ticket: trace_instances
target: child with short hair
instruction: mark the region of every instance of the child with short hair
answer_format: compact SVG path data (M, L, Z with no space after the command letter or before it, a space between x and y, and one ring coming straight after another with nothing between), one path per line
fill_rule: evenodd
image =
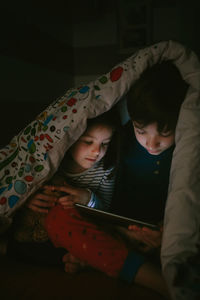
M160 226L160 231L152 231L148 228L141 228L134 226L129 226L130 232L124 232L129 240L136 239L140 242L137 245L139 251L146 252L151 251L156 248L160 250L162 235L162 226L168 190L170 170L172 157L175 146L175 130L181 105L187 92L188 86L183 80L176 66L170 61L165 61L146 70L131 88L127 95L127 106L131 121L128 121L124 127L123 146L121 153L120 165L117 177L115 193L112 204L112 211L119 213L125 216L156 224Z
M127 95L127 106L131 121L127 122L124 129L123 147L121 157L119 175L117 179L117 191L115 195L112 207L113 210L124 215L142 219L144 221L156 223L162 222L164 214L165 202L167 197L169 178L172 156L175 145L175 130L180 108L185 97L188 86L182 79L178 70L172 62L168 61L163 62L155 65L145 71L140 78L132 87ZM121 200L123 196L123 206Z

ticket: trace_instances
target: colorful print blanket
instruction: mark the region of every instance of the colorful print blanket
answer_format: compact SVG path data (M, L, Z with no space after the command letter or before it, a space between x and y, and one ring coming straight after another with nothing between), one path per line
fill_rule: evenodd
M194 269L193 258L199 254L200 204L200 118L200 65L197 57L193 52L177 42L171 41L164 41L140 50L105 74L86 85L72 89L54 102L23 130L11 140L9 144L0 150L0 216L2 224L11 218L16 209L20 207L32 193L36 191L45 181L49 180L56 171L66 151L84 131L87 118L92 118L108 110L120 100L127 92L132 84L146 68L160 61L168 59L172 60L179 69L183 78L191 85L180 112L176 133L176 146L172 162L169 191L165 214L163 244L161 254L163 270L169 284L173 299L193 299L198 292L199 285L193 283L199 280L198 268ZM190 271L194 279L191 284L180 271L184 265L187 275Z

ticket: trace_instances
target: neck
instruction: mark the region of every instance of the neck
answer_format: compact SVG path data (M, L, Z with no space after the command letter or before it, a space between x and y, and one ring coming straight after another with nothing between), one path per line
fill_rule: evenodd
M74 160L69 156L70 157L66 157L66 158L63 165L65 170L67 173L76 174L80 173L84 171L85 170L75 163Z

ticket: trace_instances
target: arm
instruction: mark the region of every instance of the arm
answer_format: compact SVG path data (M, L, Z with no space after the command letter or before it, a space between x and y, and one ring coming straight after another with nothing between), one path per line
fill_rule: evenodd
M58 195L57 202L61 204L66 210L68 207L72 207L75 203L80 203L86 205L90 202L91 195L91 191L90 190L86 188L82 188L74 187L65 182L63 184L59 186L57 185L45 185L45 189L48 191L51 191L58 192Z
M60 203L66 210L68 207L72 207L75 203L79 203L90 206L91 207L104 210L108 210L110 204L114 182L114 178L109 180L110 179L104 178L101 183L99 189L97 189L96 193L91 190L87 188L84 188L74 187L65 182L62 186L53 185L49 185L45 186L45 189L49 191L55 191L62 194L63 195L58 197L58 203Z
M93 207L97 209L108 211L110 207L111 202L113 195L114 186L115 180L115 176L110 174L113 172L113 169L109 169L111 170L107 170L102 178L101 183L95 193L93 193L93 196L95 204Z
M64 174L57 172L51 179L47 184L42 187L42 195L40 194L36 194L31 201L29 207L34 210L35 206L37 206L37 211L39 211L38 206L43 207L43 212L45 207L47 207L46 211L48 212L48 208L49 208L55 205L55 203L59 203L65 207L63 208L71 207L75 204L73 203L79 203L86 204L91 201L90 200L92 192L88 189L83 188L75 187L69 184L65 181L65 176L62 175Z
M115 179L114 176L111 176L113 169L111 168L107 170L103 170L103 163L101 162L94 168L93 168L87 173L78 181L75 182L72 186L62 179L59 179L59 182L54 180L53 184L45 187L50 190L54 189L56 191L63 194L58 201L61 204L66 208L75 204L73 203L81 203L88 206L103 210L108 210L111 201ZM74 186L76 183L76 187Z

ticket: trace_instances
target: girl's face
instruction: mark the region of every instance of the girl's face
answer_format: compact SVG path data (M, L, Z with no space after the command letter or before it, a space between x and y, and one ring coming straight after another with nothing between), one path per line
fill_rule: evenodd
M98 125L93 125L87 129L83 135L78 139L78 141L73 144L70 150L72 161L71 172L75 173L79 173L90 168L101 159L105 155L112 137L113 129L109 125L97 124Z
M144 127L143 127L138 123L134 121L133 120L133 125L136 138L139 143L152 155L158 155L169 148L170 147L175 143L175 136L174 131L162 132L158 132L157 125L157 123L152 123Z

